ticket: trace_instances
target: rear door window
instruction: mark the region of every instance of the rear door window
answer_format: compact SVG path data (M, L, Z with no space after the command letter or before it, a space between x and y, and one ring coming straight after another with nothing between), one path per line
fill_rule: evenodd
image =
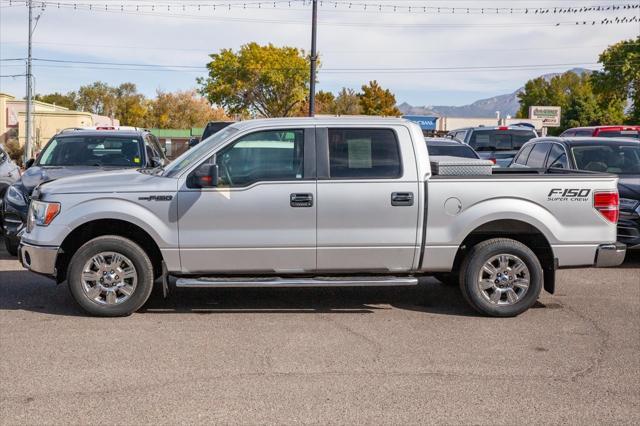
M398 140L394 131L390 129L366 129L344 128L328 128L330 179L386 179L397 178L402 175L402 170Z
M533 168L543 168L545 163L546 156L550 149L550 143L540 143L535 145L530 154L527 161L527 166Z
M500 129L489 129L485 130L474 130L469 141L470 146L479 152L484 151L509 151L518 150L528 141L536 136L535 132L530 130L518 129L498 130Z

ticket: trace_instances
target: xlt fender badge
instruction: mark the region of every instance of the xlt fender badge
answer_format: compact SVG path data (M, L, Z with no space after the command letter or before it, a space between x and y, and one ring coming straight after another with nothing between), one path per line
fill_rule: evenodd
M548 201L589 201L589 194L591 193L591 189L585 188L582 189L578 188L555 188L551 189L548 195Z
M170 195L151 195L153 196L144 197L140 197L138 198L139 200L148 201L171 201L174 197Z

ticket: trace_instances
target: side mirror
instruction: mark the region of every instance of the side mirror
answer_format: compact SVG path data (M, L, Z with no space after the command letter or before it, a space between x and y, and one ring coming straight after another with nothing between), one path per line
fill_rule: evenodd
M149 165L154 168L156 167L160 167L165 165L165 160L159 157L153 157L150 159L150 163Z
M199 139L194 137L195 138L190 138L188 142L188 147L191 148L197 145L200 141Z
M28 160L27 161L25 164L25 169L27 169L34 165L35 160L36 159L32 158Z
M188 183L189 188L210 188L218 186L218 180L219 176L218 171L218 164L204 164L197 169L189 176Z

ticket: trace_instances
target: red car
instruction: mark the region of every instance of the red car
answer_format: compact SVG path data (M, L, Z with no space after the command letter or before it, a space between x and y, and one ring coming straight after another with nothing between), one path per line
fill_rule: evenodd
M572 128L565 131L559 136L563 137L585 136L588 137L620 137L640 139L640 126L632 125L618 125L616 126L603 126L581 127Z

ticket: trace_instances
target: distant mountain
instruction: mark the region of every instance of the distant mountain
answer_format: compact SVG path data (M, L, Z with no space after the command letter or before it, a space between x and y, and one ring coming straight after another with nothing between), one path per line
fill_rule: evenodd
M494 97L478 100L468 105L458 106L413 106L405 102L397 106L404 115L418 115L437 116L485 118L492 118L496 116L496 111L500 111L502 117L509 115L513 117L519 109L519 101L517 96L524 88L522 87L512 93L500 95ZM590 73L593 71L583 68L576 68L569 70L579 75L586 73ZM547 81L561 73L551 73L540 76Z

